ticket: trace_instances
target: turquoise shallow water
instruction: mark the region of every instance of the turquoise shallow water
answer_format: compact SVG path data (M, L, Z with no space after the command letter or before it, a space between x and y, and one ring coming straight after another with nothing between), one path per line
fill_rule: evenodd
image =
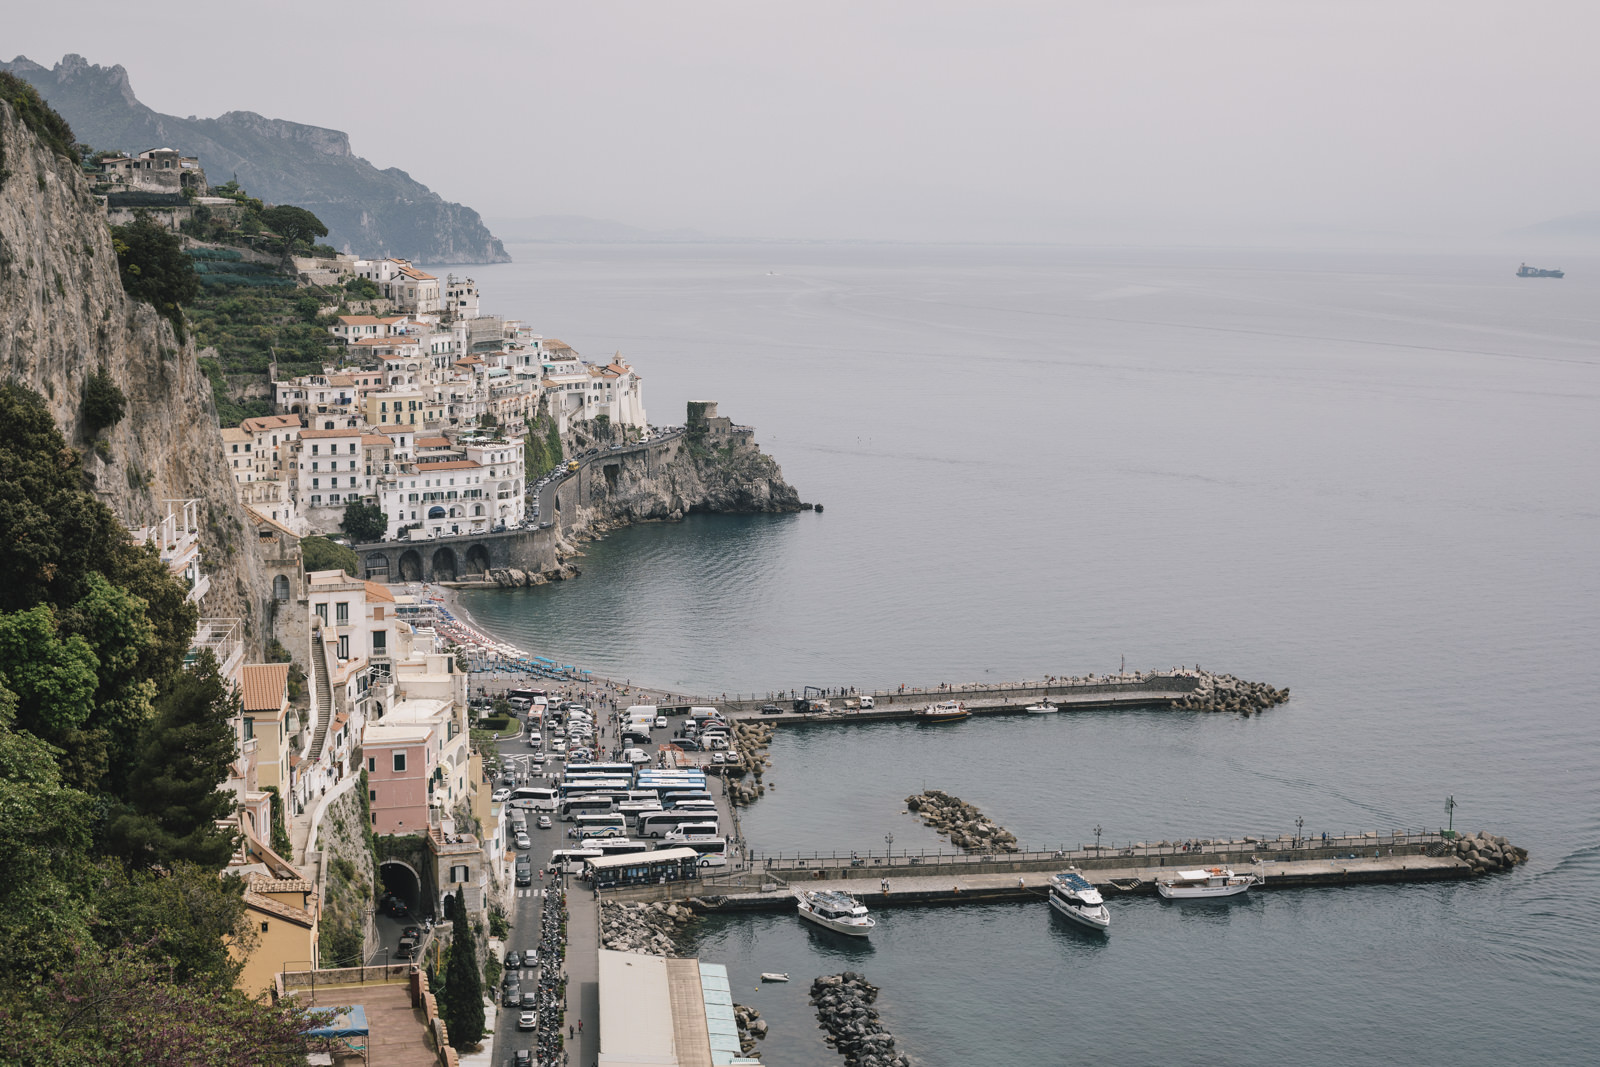
M1242 1063L1491 1062L1531 1052L1559 1064L1592 1061L1592 990L1600 972L1600 782L1593 677L1600 632L1599 499L1600 265L1571 261L1563 283L1529 284L1496 259L1004 248L530 246L511 264L474 272L495 305L596 356L620 347L645 373L653 418L680 422L684 399L714 399L758 435L820 515L713 517L623 531L590 548L582 579L536 590L469 595L473 616L518 643L607 674L698 692L976 680L1198 663L1293 688L1291 703L1254 719L1145 712L974 721L934 733L896 725L781 733L772 750L777 791L747 813L746 836L768 849L934 846L900 802L925 784L953 790L1040 846L1090 840L1097 822L1110 840L1269 832L1437 826L1454 794L1458 826L1502 832L1534 852L1528 869L1473 885L1282 893L1211 912L1121 901L1105 944L1086 941L1038 906L889 913L858 968L883 987L885 1019L923 1064L1222 1057ZM761 969L812 976L841 968L841 950L786 916L710 923L700 949L750 980ZM829 1063L797 983L749 1001L777 1011L769 1064Z

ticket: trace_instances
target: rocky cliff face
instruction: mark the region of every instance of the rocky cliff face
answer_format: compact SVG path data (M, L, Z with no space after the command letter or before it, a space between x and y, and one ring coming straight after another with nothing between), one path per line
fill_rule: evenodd
M778 463L760 450L748 434L739 435L721 448L702 447L683 440L651 478L619 478L614 486L603 477L591 481L589 523L613 526L648 520L677 520L691 513L755 514L796 512L805 508L797 491L785 481Z
M272 203L296 204L314 212L330 228L329 242L344 251L367 255L393 255L435 264L508 262L506 250L473 209L445 200L397 168L381 170L354 153L346 133L241 111L228 112L215 119L180 118L155 112L136 98L123 66L98 67L76 55L68 55L52 69L21 56L0 66L32 84L72 125L79 139L98 148L136 151L168 146L198 156L210 179L220 183L233 174L251 194Z
M0 147L8 175L0 186L0 372L43 395L69 443L86 453L85 468L95 493L130 526L150 525L165 513L167 499L201 498L203 567L211 577L211 590L201 605L201 615L242 618L256 647L262 641L259 624L269 591L227 469L206 379L198 372L193 344L179 345L170 325L148 306L129 300L122 288L109 230L78 167L43 146L5 103L0 102ZM105 433L99 450L86 434L81 411L85 379L104 366L127 397L126 418Z

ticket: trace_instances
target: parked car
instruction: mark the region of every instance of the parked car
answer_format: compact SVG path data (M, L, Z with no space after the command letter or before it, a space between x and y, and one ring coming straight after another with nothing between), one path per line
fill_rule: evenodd
M761 706L760 713L764 715L775 714L782 714L782 708L778 705L769 703Z
M675 745L685 751L692 751L697 752L702 750L698 741L691 737L679 736L675 736L670 738L668 743Z
M519 850L526 850L531 849L532 845L531 839L524 834L517 837L515 843L515 847Z
M537 1011L524 1011L519 1015L518 1024L518 1030L525 1031L536 1030L538 1023Z
M511 791L509 788L502 787L497 789L492 793L491 798L492 802L498 803L506 801L510 797Z
M531 862L526 856L518 859L515 870L517 886L527 886L532 884L533 874Z
M520 983L512 983L504 988L502 998L502 1005L506 1007L515 1007L521 1003L522 993Z
M509 969L516 969L522 966L520 953L514 949L506 954L504 961L505 967Z
M533 1067L533 1057L532 1050L528 1049L519 1049L515 1051L512 1067Z
M657 716L654 721L655 728L666 728L669 724L667 718L664 716Z
M537 827L540 829L547 829L552 827L552 821L549 815L540 815L537 821Z

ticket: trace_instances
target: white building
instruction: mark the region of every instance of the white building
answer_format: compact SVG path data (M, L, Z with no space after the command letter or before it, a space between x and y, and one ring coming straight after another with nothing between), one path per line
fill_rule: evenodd
M319 508L343 508L349 501L363 498L363 429L358 427L302 430L299 435L298 452L295 458L296 496L302 508L312 513ZM318 516L308 514L314 523L318 521Z

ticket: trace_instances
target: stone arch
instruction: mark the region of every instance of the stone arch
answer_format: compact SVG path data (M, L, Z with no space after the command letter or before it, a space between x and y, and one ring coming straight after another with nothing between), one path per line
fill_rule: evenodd
M390 568L389 560L386 554L379 551L365 554L364 559L365 576L369 579L377 581L387 581Z
M398 569L400 580L407 582L419 582L423 580L423 562L420 553L414 549L408 549L400 556Z
M480 543L475 543L468 548L465 558L466 574L481 574L487 571L491 566L490 554L486 546Z
M433 581L450 581L456 579L457 569L457 559L454 551L448 546L442 546L434 552L432 559Z
M273 592L275 601L284 602L289 600L291 595L290 586L288 579L285 575L280 574L275 577L273 581Z
M422 903L422 880L417 871L410 863L395 859L386 859L379 864L379 875L385 890L401 900L413 916L420 914L420 907Z

